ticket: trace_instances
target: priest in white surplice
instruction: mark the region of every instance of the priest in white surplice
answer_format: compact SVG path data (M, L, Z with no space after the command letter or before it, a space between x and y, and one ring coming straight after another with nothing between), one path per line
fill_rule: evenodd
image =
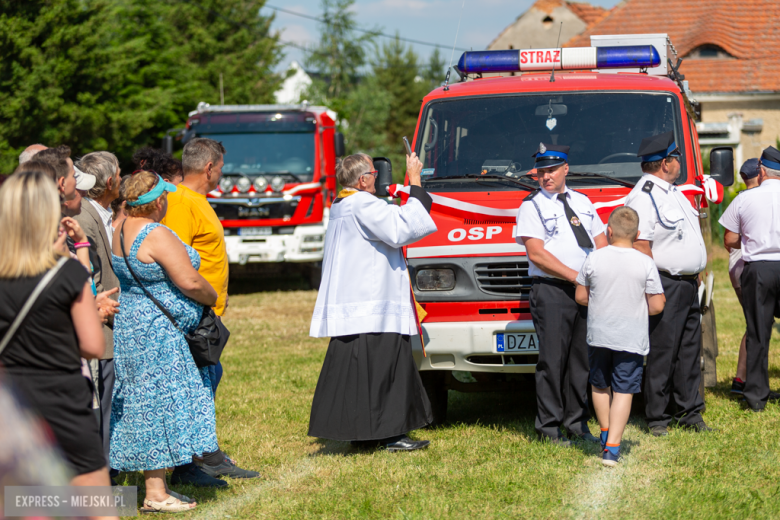
M405 435L432 422L431 408L412 356L410 336L419 334L407 267L401 248L437 231L430 214L432 199L421 187L420 176L422 165L416 155L407 156L407 173L411 188L410 196L404 206L392 205L374 196L376 175L371 158L363 153L343 158L337 169L337 179L344 188L332 205L326 236L321 284L311 324L310 336L331 338L313 400L310 421L309 436L350 442L361 447L385 447L390 451L409 451L427 447L429 441L413 441Z

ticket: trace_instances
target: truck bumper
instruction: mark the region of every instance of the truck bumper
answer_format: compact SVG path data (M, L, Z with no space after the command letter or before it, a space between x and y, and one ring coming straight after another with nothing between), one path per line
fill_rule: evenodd
M324 225L308 225L304 226L297 226L293 234L277 235L253 236L244 237L240 236L226 236L225 240L229 263L238 264L284 262L320 262L323 258L325 230Z
M419 335L412 337L412 348L414 359L420 371L433 370L453 370L475 372L510 373L534 373L539 354L513 355L502 355L495 352L495 334L499 332L512 332L529 333L535 331L532 320L512 321L446 322L423 323L422 327L427 357L423 357Z

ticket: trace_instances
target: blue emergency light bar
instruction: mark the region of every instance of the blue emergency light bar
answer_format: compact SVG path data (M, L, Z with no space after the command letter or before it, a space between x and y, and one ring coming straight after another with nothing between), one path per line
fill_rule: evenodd
M457 67L461 73L491 73L557 70L605 69L622 68L650 68L660 66L661 60L658 51L651 45L637 46L564 48L464 52L460 58Z

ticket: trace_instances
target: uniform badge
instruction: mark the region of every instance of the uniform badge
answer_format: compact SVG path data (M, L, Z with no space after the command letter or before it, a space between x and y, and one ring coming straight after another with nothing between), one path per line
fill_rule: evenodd
M571 225L576 226L580 226L581 224L579 218L576 216L572 216L570 220Z
M547 150L543 143L540 143L539 149L539 153L542 154L546 153Z

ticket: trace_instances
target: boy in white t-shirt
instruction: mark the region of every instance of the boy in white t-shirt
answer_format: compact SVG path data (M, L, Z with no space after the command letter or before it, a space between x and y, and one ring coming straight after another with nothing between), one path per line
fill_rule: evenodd
M578 304L588 306L587 335L590 369L589 381L592 385L593 403L601 429L602 463L606 466L615 466L619 459L619 450L623 432L629 417L633 394L640 392L644 358L649 351L648 316L658 314L664 309L665 299L658 271L652 259L633 248L633 243L638 237L639 216L634 209L621 206L613 212L608 222L607 235L610 246L591 253L586 259L578 276L575 298Z

